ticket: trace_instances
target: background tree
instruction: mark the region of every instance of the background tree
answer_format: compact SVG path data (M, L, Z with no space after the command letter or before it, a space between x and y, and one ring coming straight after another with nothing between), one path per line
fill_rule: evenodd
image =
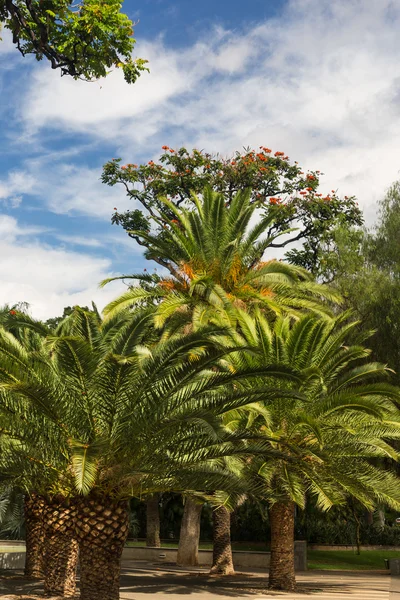
M151 160L146 164L138 165L130 163L121 166L121 159L114 159L103 166L102 181L109 185L123 184L130 198L139 202L141 207L123 213L115 212L111 222L121 225L138 244L148 247L142 233L147 234L156 227L156 234L162 238L164 224L168 225L158 214L158 209L163 208L160 198L165 197L175 206L189 206L193 202L191 194L201 194L207 185L222 195L229 206L238 191L251 190L251 200L261 207L261 218L271 214L270 226L266 231L267 237L271 238L271 247L283 248L294 242L306 241L304 250L291 250L292 263L305 267L313 272L317 270L319 261L318 253L321 237L327 242L333 230L341 224L358 225L362 224L362 215L353 197L340 198L333 189L328 195L318 192L321 173L317 171L304 172L296 162L292 163L283 151L273 152L263 145L258 151L247 149L243 152L237 152L230 159L195 149L190 153L185 147L177 150L164 146L164 152L157 163ZM275 235L294 227L298 230L283 238L273 241ZM172 210L168 215L170 220L175 218ZM162 264L155 254L152 259Z
M160 494L156 493L149 496L146 501L146 546L151 547L161 547L160 534L160 515L159 510Z
M62 75L69 75L76 79L80 78L89 81L106 76L109 70L114 67L122 68L127 83L134 83L143 71L147 70L146 61L140 58L133 60L131 56L135 43L133 36L133 24L125 14L121 13L121 0L85 0L74 2L67 0L0 0L0 21L11 31L14 43L22 55L33 54L37 60L47 59L53 69L59 69Z
M352 309L360 322L360 329L374 331L369 343L377 359L388 364L394 371L393 380L399 382L398 372L400 363L400 207L400 182L396 182L388 191L386 195L379 203L378 221L374 227L369 230L363 229L342 229L335 232L335 253L330 249L321 247L321 268L318 274L321 280L328 281L337 289L344 299L347 307Z

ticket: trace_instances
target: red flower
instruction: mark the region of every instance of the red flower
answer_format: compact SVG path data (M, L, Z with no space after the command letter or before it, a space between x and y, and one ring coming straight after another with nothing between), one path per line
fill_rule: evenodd
M274 204L274 205L282 203L280 199L275 197L271 197L269 200L270 204Z
M305 195L308 193L306 191L302 191L301 190L300 195Z
M279 152L275 152L274 156L277 157L284 156L285 153L283 152L277 151Z
M11 310L9 311L11 315L16 315L17 314L15 310Z
M169 148L169 152L172 153L176 152L175 151L174 149Z
M114 210L117 211L117 209L118 208L114 207Z
M169 147L166 145L165 145L161 147L163 148L161 149L165 150L169 150Z
M179 221L175 219L172 219L171 222L175 224L179 224Z
M272 151L272 150L266 147L264 147L262 148L265 153L271 153Z
M123 170L125 170L127 167L125 165L120 168Z
M312 175L307 175L307 179L311 180L315 180L316 178Z

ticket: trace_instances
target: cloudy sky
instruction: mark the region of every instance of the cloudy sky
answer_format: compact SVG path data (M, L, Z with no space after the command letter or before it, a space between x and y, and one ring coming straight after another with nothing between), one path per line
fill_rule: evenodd
M356 194L370 224L375 218L376 202L399 176L400 108L400 2L396 0L125 0L124 10L136 23L136 55L150 60L151 73L129 87L117 71L103 81L88 83L62 78L45 63L37 63L32 57L22 58L5 35L0 43L0 304L29 301L33 315L42 318L60 314L65 305L86 304L94 299L101 307L121 289L118 284L99 291L98 282L109 274L136 272L145 266L141 252L123 231L109 223L115 205L120 211L132 206L121 188L108 188L99 181L102 164L113 157L122 157L124 162L137 163L158 157L162 145L196 147L227 154L244 147L264 145L285 152L304 167L323 171L322 190L338 189L340 194Z

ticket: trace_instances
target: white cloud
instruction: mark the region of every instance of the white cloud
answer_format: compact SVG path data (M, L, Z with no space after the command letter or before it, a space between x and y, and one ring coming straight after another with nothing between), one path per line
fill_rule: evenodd
M27 172L31 173L32 184L26 193L39 199L40 203L52 212L59 214L75 214L86 215L98 219L110 220L115 207L121 212L132 207L132 202L124 194L120 186L110 187L101 183L100 178L102 169L100 164L97 168L92 168L82 165L77 165L70 162L59 162L55 159L50 166L47 158L28 161L26 167Z
M264 144L287 153L306 167L320 169L326 173L326 189L334 187L346 194L356 194L371 216L373 212L373 203L398 175L398 149L400 134L400 47L398 43L400 20L400 4L387 0L292 0L282 17L264 22L244 32L214 31L191 47L174 51L166 48L161 39L155 42L138 44L138 54L150 59L151 72L130 88L119 73L113 73L102 83L88 84L54 77L49 69L37 69L24 105L24 122L31 131L45 126L80 132L118 144L133 162L139 151L153 154L162 143L191 145L221 152L231 152L244 146ZM78 209L70 198L66 205L81 211L82 199Z
M19 206L22 201L24 194L29 194L33 189L36 182L35 177L26 171L17 170L9 172L5 180L0 180L0 198L5 204L15 208Z
M5 215L0 215L0 254L3 258L0 262L0 305L24 301L30 304L32 313L35 317L43 319L62 314L64 306L73 305L89 305L92 300L96 302L100 309L125 288L120 284L111 284L102 290L98 289L98 282L111 275L111 265L109 260L63 249L56 249L32 239L32 234L37 232L32 228L20 228L16 220Z
M0 25L0 55L4 55L9 54L13 52L17 52L12 42L12 35L10 31L1 27L1 22Z

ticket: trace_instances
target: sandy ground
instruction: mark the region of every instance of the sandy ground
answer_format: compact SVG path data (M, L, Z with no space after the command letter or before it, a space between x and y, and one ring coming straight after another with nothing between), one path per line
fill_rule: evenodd
M205 569L189 571L165 564L161 566L137 561L123 567L121 582L121 600L150 600L153 596L159 600L182 600L185 596L193 600L229 600L242 599L256 600L260 599L301 600L311 599L316 600L400 600L400 578L392 578L385 572L367 572L311 571L297 575L298 589L295 593L269 593L266 588L268 578L263 572L239 573L231 577L210 577ZM27 582L23 580L21 572L3 572L0 578L0 598L7 600L40 600L44 598L42 584L38 582Z

